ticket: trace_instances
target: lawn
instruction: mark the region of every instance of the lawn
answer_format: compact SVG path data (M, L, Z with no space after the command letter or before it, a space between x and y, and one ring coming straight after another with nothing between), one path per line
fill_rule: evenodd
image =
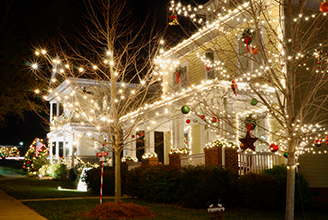
M99 198L86 198L92 196L92 194L84 192L78 192L74 190L57 190L58 186L68 189L74 188L74 184L70 182L63 182L52 180L42 180L30 178L21 178L23 179L7 180L0 181L0 188L17 199L23 200L22 202L36 211L48 219L53 220L79 219L84 220L90 220L92 219L82 216L99 204ZM210 219L206 210L198 210L188 209L172 205L160 204L142 201L135 199L123 199L124 202L132 202L139 205L149 207L150 210L158 216L146 219L163 220L188 219L201 220ZM255 220L277 220L284 219L284 211L257 211L245 209L228 209L225 212L225 219L240 220L248 219ZM305 212L306 220L321 220L328 219L327 213L313 212ZM83 198L74 198L61 200L51 199L52 198L60 198L62 197L85 197ZM42 199L45 198L50 198L49 200L31 201L24 201L24 199ZM299 220L303 219L303 213L296 213L296 219ZM104 202L113 201L109 199L104 199Z
M84 220L92 220L83 216L83 215L99 204L99 199L81 199L79 200L49 201L36 202L23 202L25 204L50 220L67 220L71 219ZM141 201L134 199L123 199L123 202L132 202L139 205L149 207L150 210L158 216L146 219L153 220L180 220L184 219L197 220L210 220L209 215L206 210L199 210L187 209L171 205L159 204ZM229 209L224 212L225 220L279 220L284 219L284 212L278 211L256 211L244 209ZM306 213L306 220L323 220L328 219L327 213ZM303 220L302 213L296 213L296 220ZM114 201L108 199L102 202Z
M4 180L0 181L0 189L3 189L7 193L12 196L18 199L33 199L50 198L73 197L80 197L91 196L93 195L87 192L82 192L74 190L58 190L59 185L63 189L76 189L75 185L71 182L66 181L66 182L54 180L45 179L41 180L36 178L23 178L19 179Z

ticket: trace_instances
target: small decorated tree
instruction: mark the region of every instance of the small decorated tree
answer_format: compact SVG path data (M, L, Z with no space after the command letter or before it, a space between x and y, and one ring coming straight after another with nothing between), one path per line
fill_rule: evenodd
M9 153L9 149L6 147L1 147L0 150L0 158L4 158L8 157Z
M25 155L25 158L23 164L23 169L29 172L39 171L37 170L43 166L44 164L48 163L47 158L48 154L49 154L47 146L42 144L42 140L36 138L32 143L29 148Z
M9 153L9 157L19 157L20 156L20 152L17 147L14 147L10 148L8 155Z

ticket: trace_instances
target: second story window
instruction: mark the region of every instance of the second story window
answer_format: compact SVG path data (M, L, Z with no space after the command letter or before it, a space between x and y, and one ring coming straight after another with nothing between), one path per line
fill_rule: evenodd
M173 86L175 89L186 88L188 87L188 76L187 72L188 70L187 65L179 65L175 70L173 74Z
M207 80L211 80L216 78L215 65L214 67L215 56L213 51L207 51L205 54L205 79Z

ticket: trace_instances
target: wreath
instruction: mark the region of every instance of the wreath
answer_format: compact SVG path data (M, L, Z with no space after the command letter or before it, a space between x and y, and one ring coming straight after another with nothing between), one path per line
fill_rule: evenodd
M246 45L247 49L247 53L249 53L249 45L250 45L252 41L255 36L255 32L253 31L252 33L251 30L248 28L244 29L244 30L242 34L242 38L241 38Z
M253 114L249 114L244 120L244 123L248 131L250 130L254 130L256 128L257 122L255 115L254 117Z

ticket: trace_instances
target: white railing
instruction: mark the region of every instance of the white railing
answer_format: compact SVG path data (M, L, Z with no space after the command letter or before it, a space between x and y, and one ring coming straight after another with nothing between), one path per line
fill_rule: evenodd
M201 165L205 164L205 154L203 153L198 153L200 154L184 155L180 157L181 161L181 166L194 165Z
M255 152L257 153L249 152L239 152L238 155L238 159L239 163L238 172L240 176L249 172L260 173L262 170L271 168L275 165L280 165L281 163L281 156L278 154L273 153L269 152Z

